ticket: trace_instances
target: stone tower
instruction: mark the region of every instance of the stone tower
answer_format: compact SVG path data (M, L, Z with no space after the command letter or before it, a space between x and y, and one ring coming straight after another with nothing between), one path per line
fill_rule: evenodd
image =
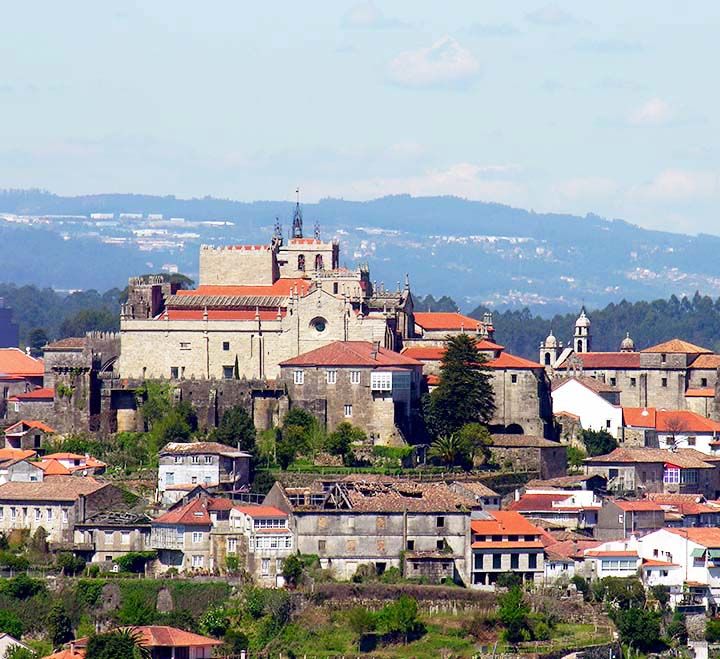
M540 346L540 357L539 361L547 368L552 368L556 364L562 349L562 343L557 340L551 329L549 334Z
M591 351L591 321L587 316L584 306L575 324L575 329L573 345L574 351L577 353L582 353Z

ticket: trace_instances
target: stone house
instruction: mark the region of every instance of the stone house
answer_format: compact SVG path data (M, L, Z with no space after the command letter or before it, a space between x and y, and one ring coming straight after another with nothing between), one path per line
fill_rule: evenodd
M589 475L600 475L608 479L608 490L620 493L632 493L636 495L659 492L701 494L711 499L715 498L720 488L717 465L707 456L694 449L686 448L671 450L645 448L618 448L606 455L593 457L585 459L585 473Z
M470 585L474 588L493 588L500 574L508 572L519 573L524 581L539 582L544 572L544 546L542 542L543 531L517 512L509 511L493 511L486 514L484 519L473 519L471 524L472 574Z
M659 505L663 509L665 517L665 527L720 527L720 502L707 500L704 496L696 494L677 494L651 493L647 495L647 499Z
M41 482L44 478L44 471L37 462L32 462L27 458L15 457L5 458L0 459L0 484L7 482Z
M483 510L498 510L501 505L502 496L479 481L456 481L451 484L452 489L462 496L472 499L479 503Z
M641 536L665 526L665 510L657 503L650 500L640 500L634 501L608 498L604 500L598 516L598 522L593 532L595 538L603 541L620 539L632 535Z
M43 385L44 364L41 359L34 358L17 348L0 348L0 418L5 419L11 410L8 404L10 399L20 394L24 394Z
M49 542L53 544L72 545L75 525L82 522L101 511L126 508L124 493L116 486L98 481L90 477L80 478L65 476L58 476L37 482L10 482L0 485L0 529L6 533L14 529L28 529L32 535L41 526L47 533Z
M534 436L528 435L492 434L493 445L490 447L492 460L502 466L508 465L515 471L537 471L540 479L546 479L565 476L567 467L566 446L557 442Z
M266 505L241 504L233 506L229 518L229 529L221 534L213 535L218 544L216 554L224 551L226 556L236 556L239 561L239 567L244 568L258 584L267 587L281 587L285 584L282 574L284 560L296 552L294 537L289 525L289 514L279 509ZM218 560L219 566L224 564Z
M84 521L75 524L73 541L75 551L85 556L88 561L110 563L127 553L145 551L150 548L150 534L151 528L150 519L140 512L117 510L98 512L90 516Z
M413 420L419 405L422 368L421 363L404 355L382 348L380 344L358 341L332 343L280 363L281 379L287 388L290 404L310 410L328 430L333 430L340 422L349 422L364 429L375 444L404 443L402 435L410 436L413 430Z
M390 567L400 568L402 554L413 551L413 562L423 562L426 551L428 561L435 561L434 552L441 552L454 563L454 579L468 584L470 577L470 555L469 544L471 511L481 509L476 501L459 495L443 483L419 483L378 476L353 475L333 482L316 482L308 487L292 488L276 483L266 497L264 503L278 508L290 514L290 524L296 539L298 552L305 554L318 554L322 568L330 570L340 579L351 579L361 564L370 565L380 574ZM417 570L425 570L418 564Z
M41 421L33 420L21 420L5 429L5 447L12 449L28 449L36 451L40 449L43 442L47 437L54 434L55 430Z
M158 481L158 498L167 505L174 503L180 499L187 490L199 485L221 491L233 491L241 488L249 483L251 455L216 442L170 442L159 452Z
M720 456L720 422L705 417L692 411L680 409L658 409L650 407L647 408L623 408L623 435L634 431L644 433L645 445L665 449L680 447L692 448L709 456Z
M211 572L220 568L215 562L211 532L229 528L229 513L234 503L229 499L199 496L187 503L171 509L167 512L151 521L150 547L158 551L156 571L161 573L173 568L181 572Z

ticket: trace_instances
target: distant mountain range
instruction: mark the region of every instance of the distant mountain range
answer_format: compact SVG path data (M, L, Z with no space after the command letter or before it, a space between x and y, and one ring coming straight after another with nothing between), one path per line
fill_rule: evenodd
M691 236L647 230L621 220L607 220L600 217L535 213L498 204L468 201L452 197L413 197L402 195L361 202L330 199L303 205L306 235L312 234L316 221L323 236L338 237L346 266L369 261L373 278L391 288L409 272L414 292L450 296L466 311L481 305L498 309L529 307L544 316L577 309L583 304L597 308L613 301L664 298L671 294L692 295L696 290L716 298L720 293L720 268L715 259L720 250L720 237L708 235ZM128 276L144 272L176 269L196 279L198 266L198 246L202 243L268 242L276 216L288 230L293 207L292 202L260 201L249 203L210 198L195 199L127 194L110 194L64 197L37 190L0 191L0 237L3 247L3 266L0 281L34 284L62 289L105 289L124 286Z

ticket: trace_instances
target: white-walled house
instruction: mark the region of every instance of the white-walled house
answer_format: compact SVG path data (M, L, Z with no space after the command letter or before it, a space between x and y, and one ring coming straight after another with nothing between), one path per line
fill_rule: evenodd
M514 501L507 506L507 510L518 512L527 518L549 522L555 526L571 529L593 528L597 524L598 516L602 503L592 490L564 490L553 488L533 488L527 487L522 494L516 489Z
M553 409L554 413L566 412L579 417L583 429L596 431L605 430L617 439L622 423L622 409L620 405L620 391L617 387L593 378L577 376L553 381L552 391Z

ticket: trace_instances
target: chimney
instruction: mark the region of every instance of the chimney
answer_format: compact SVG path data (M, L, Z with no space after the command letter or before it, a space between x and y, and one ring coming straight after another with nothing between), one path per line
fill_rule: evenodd
M380 341L378 340L374 340L371 355L372 359L377 359L380 347Z

